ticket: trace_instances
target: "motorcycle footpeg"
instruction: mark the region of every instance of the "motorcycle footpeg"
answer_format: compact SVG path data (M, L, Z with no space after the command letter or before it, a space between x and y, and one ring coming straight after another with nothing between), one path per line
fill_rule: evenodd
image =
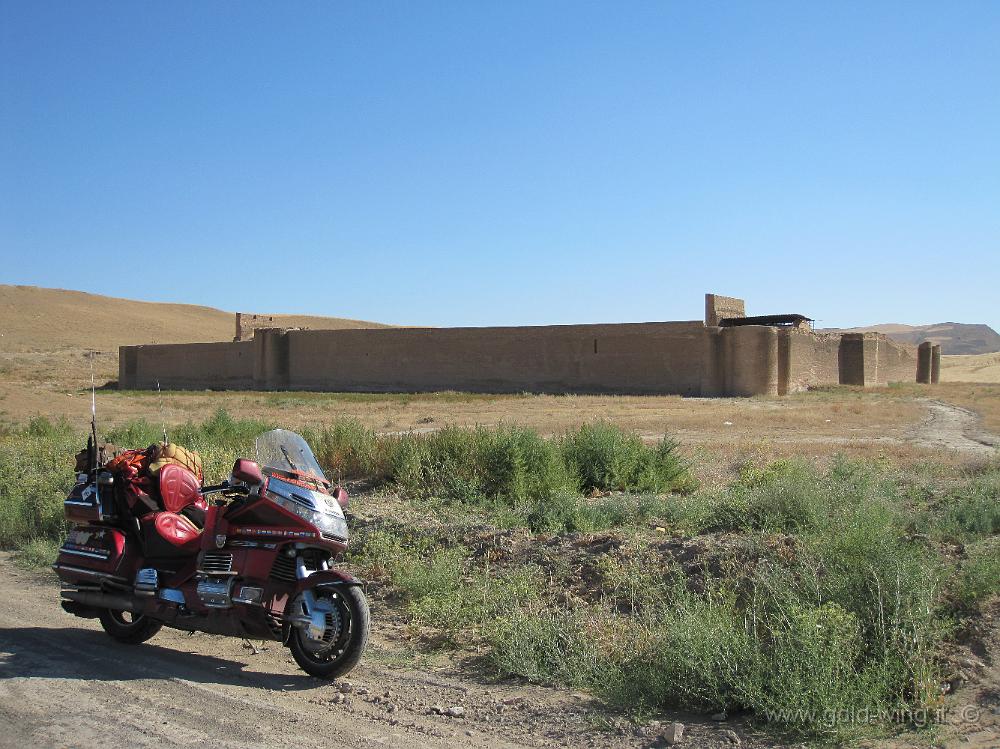
M150 596L155 595L158 587L158 571L154 568L149 567L140 569L137 573L135 579L134 590L137 595L145 595Z

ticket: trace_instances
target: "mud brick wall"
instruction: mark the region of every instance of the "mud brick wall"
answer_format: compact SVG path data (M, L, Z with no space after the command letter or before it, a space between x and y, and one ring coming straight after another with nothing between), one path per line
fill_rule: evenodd
M722 391L719 395L747 396L756 395L779 395L778 378L779 367L778 330L767 326L742 326L721 329L722 347L718 365L722 376Z
M916 378L917 366L917 348L911 344L899 343L882 335L879 347L879 361L880 383L909 382L914 382Z
M810 387L840 384L839 350L841 343L841 336L836 334L814 334L805 330L795 328L779 331L779 348L782 352L779 375L779 395L804 391Z
M506 393L510 392L700 394L705 358L705 328L700 322L482 328L291 331L287 334L290 366L288 384L291 389L346 391L396 392L451 390Z
M159 381L164 389L243 389L386 392L423 392L432 391L659 394L698 396L784 395L814 386L841 383L869 386L912 380L916 377L916 349L875 334L818 335L809 331L753 325L722 328L694 321L622 324L472 328L405 328L318 330L257 329L252 340L228 343L131 346L120 348L119 387L149 389Z
M931 383L932 371L932 366L933 344L928 341L921 342L917 349L917 354L918 360L917 367L916 380L918 383L927 384Z
M916 346L895 342L881 334L871 333L852 333L842 335L839 358L842 383L866 387L886 385L891 382L914 382L917 376L918 358Z
M119 387L130 389L156 389L158 381L163 389L251 389L254 384L254 346L252 342L224 343L165 344L121 347L119 365Z
M743 299L713 294L705 294L705 325L711 327L718 326L720 320L726 318L740 318L745 317L745 303Z

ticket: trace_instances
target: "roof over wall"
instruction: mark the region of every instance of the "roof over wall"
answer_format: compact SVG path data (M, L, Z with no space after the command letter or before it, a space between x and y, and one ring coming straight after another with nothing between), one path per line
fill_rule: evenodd
M757 325L783 327L788 326L796 326L803 322L813 322L811 318L806 317L800 314L780 314L776 315L770 315L746 317L740 317L724 318L718 322L720 327L732 327L748 325Z

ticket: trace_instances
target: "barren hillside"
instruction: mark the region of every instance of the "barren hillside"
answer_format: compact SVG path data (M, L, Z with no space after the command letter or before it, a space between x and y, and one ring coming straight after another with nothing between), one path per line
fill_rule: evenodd
M947 322L922 326L916 326L900 324L883 324L846 329L823 329L818 332L881 332L895 340L906 343L918 344L924 341L929 341L942 345L942 355L974 355L1000 352L1000 335L986 324L968 324Z
M116 352L119 345L232 340L235 332L235 314L210 307L181 304L144 302L66 290L24 286L0 285L0 352L34 352L86 348ZM331 317L282 316L282 322L289 325L319 329L387 327L378 323Z

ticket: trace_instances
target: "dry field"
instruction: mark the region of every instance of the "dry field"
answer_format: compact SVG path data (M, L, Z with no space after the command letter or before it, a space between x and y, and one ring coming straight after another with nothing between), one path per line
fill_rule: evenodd
M381 432L428 431L448 425L467 426L513 422L534 428L545 434L557 434L585 422L604 419L653 439L667 433L680 441L685 452L708 473L750 457L769 458L797 455L821 460L837 453L861 456L882 456L896 461L919 462L929 458L951 462L983 457L982 433L1000 434L1000 353L973 357L944 357L941 386L908 385L869 391L834 387L784 398L698 399L676 397L491 395L453 393L382 395L286 392L119 392L112 387L118 372L117 345L153 342L229 340L233 332L233 314L207 307L138 302L67 291L0 285L0 423L21 423L37 416L67 420L82 427L89 421L91 366L88 350L96 350L93 367L98 390L99 417L106 427L137 418L169 424L203 420L222 407L236 418L255 417L291 428L322 425L338 417L352 417ZM378 325L340 318L302 318L302 324L317 328L358 327ZM940 415L931 400L970 410ZM942 424L950 434L939 440Z
M747 460L797 456L823 461L836 454L861 457L879 457L906 464L928 461L953 463L982 458L987 448L976 442L983 431L1000 435L1000 384L947 383L936 386L909 385L866 391L850 388L832 388L785 397L699 399L668 396L485 395L457 393L387 395L301 392L121 391L101 386L117 378L117 356L109 351L94 358L99 418L106 427L138 418L169 425L205 419L221 407L237 418L257 418L290 428L323 425L339 417L352 417L381 432L428 431L449 425L470 426L511 422L529 426L545 434L557 434L582 423L604 419L653 439L667 433L681 442L685 454L698 465L703 479L726 479L734 467ZM50 352L0 352L0 423L22 423L36 416L67 420L84 428L90 417L90 361L83 349ZM969 409L943 441L926 432L936 426L930 400Z
M941 378L943 382L1000 383L1000 352L970 355L942 356Z

